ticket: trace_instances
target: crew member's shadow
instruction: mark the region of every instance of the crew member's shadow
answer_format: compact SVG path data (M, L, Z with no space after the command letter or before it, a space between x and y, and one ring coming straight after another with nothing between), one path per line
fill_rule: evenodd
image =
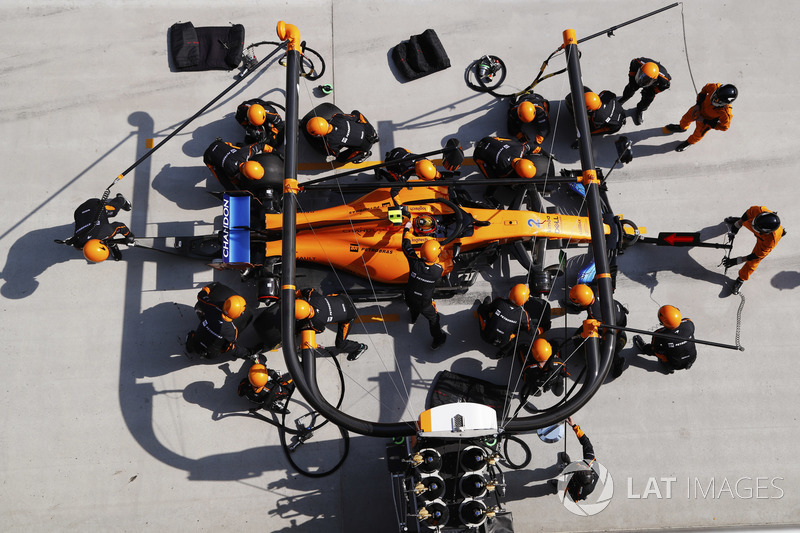
M240 413L244 416L248 415L247 411L256 405L237 395L238 386L242 379L247 377L247 370L252 363L248 361L233 361L220 364L217 367L225 373L225 381L218 390L212 381L199 381L187 385L183 391L183 399L189 403L197 405L212 412L212 419L217 420L231 413ZM265 412L265 416L269 415Z
M664 135L661 127L656 127L624 133L633 143L633 148L634 158L668 153L675 150L677 146L683 139L675 139ZM667 141L659 145L647 144L641 144L641 142L652 137L666 137Z
M64 240L73 236L74 224L68 224L49 228L39 229L31 231L14 242L9 249L6 263L0 275L3 280L3 284L0 288L0 295L9 299L22 299L32 294L40 284L36 278L50 266L74 259L82 262L86 262L81 252L70 246L54 243L55 239Z
M631 280L641 284L646 287L652 292L659 282L657 274L661 271L667 271L694 279L720 285L724 293L732 280L721 272L713 270L701 264L689 254L693 247L657 246L646 244L637 244L628 249L618 260L619 271ZM727 230L726 224L722 222L716 225L707 227L700 230L700 241L705 242L725 234ZM707 263L712 265L720 260L725 251L721 249L710 249L704 253L708 258Z
M221 206L220 200L207 192L211 190L220 190L224 189L206 166L176 167L166 163L153 179L152 186L159 193L182 209L191 210L203 210Z

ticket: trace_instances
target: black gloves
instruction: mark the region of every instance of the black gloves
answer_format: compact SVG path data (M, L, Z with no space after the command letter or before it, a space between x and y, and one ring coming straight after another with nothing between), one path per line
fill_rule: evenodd
M744 262L744 257L739 257L724 258L723 261L723 265L725 268L729 268L735 266Z

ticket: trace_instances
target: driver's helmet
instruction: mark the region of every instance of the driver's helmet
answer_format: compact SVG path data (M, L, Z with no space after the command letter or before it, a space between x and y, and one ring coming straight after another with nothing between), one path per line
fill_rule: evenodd
M437 228L437 223L435 217L425 214L416 217L413 222L413 228L415 235L422 236L431 235L435 233Z

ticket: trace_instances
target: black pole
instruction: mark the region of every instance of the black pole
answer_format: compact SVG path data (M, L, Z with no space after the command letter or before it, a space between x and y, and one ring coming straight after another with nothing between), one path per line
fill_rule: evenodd
M592 240L591 244L597 270L596 277L601 308L602 322L615 325L615 317L613 307L613 291L606 250L599 190L600 183L597 177L591 147L590 133L584 100L584 90L581 73L577 43L574 30L566 30L563 34L571 92L575 111L574 116L579 138L582 173L581 182L586 188L586 196ZM587 335L585 346L586 360L586 380L575 396L541 414L510 421L505 427L508 432L529 431L559 423L578 410L590 400L601 386L611 366L613 351L616 341L616 331L612 330L606 333L601 342L598 336L597 327L600 323L595 323L594 331ZM591 321L586 320L584 324L584 330L591 329Z
M308 344L314 344L313 335L302 343L302 365L296 354L295 323L296 230L297 154L298 130L298 93L300 58L300 32L295 26L281 22L278 25L278 35L281 40L288 39L286 97L286 139L283 208L282 272L281 293L281 326L284 360L301 394L320 414L337 425L355 433L379 437L410 436L416 433L416 422L375 423L359 419L348 415L326 401L319 388L316 378L316 358L313 348Z
M507 178L493 180L480 179L468 180L435 180L431 181L417 180L406 182L351 183L336 185L313 185L301 184L303 191L316 190L365 190L371 190L383 188L403 188L445 186L476 186L499 185L539 185L563 183L575 183L579 181L574 178Z
M604 324L600 327L606 327L614 330L630 332L648 335L655 337L668 339L672 340L692 342L692 343L705 345L741 351L744 351L744 347L740 346L726 344L690 338L679 337L674 335L659 333L651 331L643 330L627 327L613 326Z
M602 35L606 35L611 36L615 30L636 22L677 6L681 3L677 2L670 5L653 11L646 14L611 27L581 39L576 42L579 44Z

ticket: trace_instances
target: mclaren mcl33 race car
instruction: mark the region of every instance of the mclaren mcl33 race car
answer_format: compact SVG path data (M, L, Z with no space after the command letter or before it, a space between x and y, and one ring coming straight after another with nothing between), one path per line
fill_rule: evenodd
M347 203L318 210L298 210L296 226L296 259L311 272L329 269L347 272L359 278L371 280L380 299L392 299L400 296L409 272L402 248L404 224L411 221L413 229L406 234L415 248L432 238L438 240L443 249L438 262L443 266L445 275L435 295L441 298L463 293L473 284L478 273L506 253L512 255L541 282L545 292L554 273L544 260L547 247L578 247L591 241L589 219L584 216L560 214L554 208L544 209L542 198L534 186L518 188L508 209L494 208L465 198L463 192L448 184L439 185L435 182L410 181L402 184L382 186ZM258 199L245 192L229 192L222 195L222 230L212 235L197 237L180 237L142 244L166 246L179 253L209 261L213 268L240 270L246 278L254 276L263 280L259 285L260 297L268 297L280 275L283 228L282 215L265 213ZM632 224L615 216L605 201L604 228L610 259L614 259L637 230ZM357 301L361 296L374 300L373 290L359 289L356 281L348 291Z

